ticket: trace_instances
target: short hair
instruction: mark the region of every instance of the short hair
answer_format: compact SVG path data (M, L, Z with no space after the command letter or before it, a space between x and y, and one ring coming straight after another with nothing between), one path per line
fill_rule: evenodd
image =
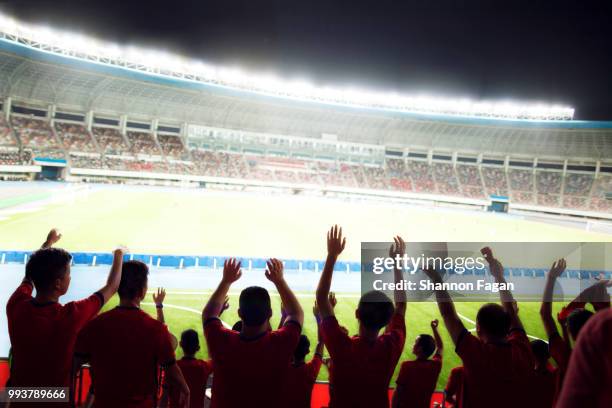
M420 334L418 337L416 342L418 346L420 346L423 351L425 357L428 358L434 353L436 346L434 338L428 334Z
M181 335L180 345L183 350L185 354L194 354L198 351L199 347L199 338L198 334L195 330L191 329L186 329L188 330L183 331Z
M298 343L294 352L294 359L297 360L302 360L305 358L309 351L310 346L310 342L307 336L303 335L300 335Z
M121 279L118 291L119 297L125 299L135 299L142 291L146 287L147 283L149 270L147 265L141 261L133 260L123 262Z
M568 329L573 339L577 339L578 334L584 325L594 313L590 311L585 309L574 309L569 315L567 319L567 323Z
M481 329L485 331L487 334L499 337L504 337L508 335L511 323L509 314L505 311L503 307L494 303L489 303L482 306L477 313L477 322Z
M395 309L393 304L387 295L380 291L369 291L362 295L358 304L359 320L364 327L374 330L379 330L388 324L390 321Z
M549 345L543 340L538 339L531 341L531 348L534 355L536 359L540 362L547 362L550 357Z
M37 250L30 257L26 265L26 277L32 280L37 291L48 290L56 279L60 279L66 274L72 258L71 254L63 249L50 247Z
M232 327L233 332L234 331L241 332L242 330L243 324L242 320L238 320L237 323L236 321Z
M271 303L269 293L265 288L254 286L243 289L239 298L239 307L242 321L244 326L257 326L263 324L268 319L271 314Z

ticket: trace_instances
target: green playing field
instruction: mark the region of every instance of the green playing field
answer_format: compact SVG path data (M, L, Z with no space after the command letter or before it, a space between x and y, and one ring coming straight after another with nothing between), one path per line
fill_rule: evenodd
M134 253L195 254L320 259L325 257L325 234L331 224L341 224L349 241L342 260L358 260L361 241L388 241L397 233L411 241L472 241L485 242L508 241L612 241L612 236L548 224L527 221L517 217L503 216L471 211L454 211L437 208L304 197L205 192L175 189L162 190L127 187L106 189L91 188L79 193L53 193L59 201L32 201L27 208L12 207L9 212L0 212L0 249L32 249L39 246L46 231L52 227L58 227L64 235L60 245L71 251L109 251L117 245L125 245ZM165 313L170 330L178 337L185 328L195 328L201 333L200 313L207 298L206 294L190 294L174 290L167 295ZM411 351L415 337L421 333L430 333L429 321L439 317L436 305L429 303L415 303L408 306L407 325L408 337L401 361L412 358ZM545 337L538 313L539 303L520 303L520 313L524 324L530 336ZM336 312L341 323L353 334L358 330L354 315L357 298L340 294ZM439 389L445 383L450 369L461 363L443 326L441 332L446 347L442 372L438 384ZM468 329L472 329L479 303L458 303L457 308ZM316 325L313 317L308 312L303 330L311 340L313 351L316 337ZM236 296L231 296L231 307L222 318L230 324L236 321ZM300 299L306 312L312 310L313 294L301 294ZM207 357L206 345L202 342L201 357ZM318 379L327 380L327 371L323 369ZM275 312L279 310L278 298L273 296ZM145 304L145 310L154 315L154 307ZM214 288L196 288L205 292Z

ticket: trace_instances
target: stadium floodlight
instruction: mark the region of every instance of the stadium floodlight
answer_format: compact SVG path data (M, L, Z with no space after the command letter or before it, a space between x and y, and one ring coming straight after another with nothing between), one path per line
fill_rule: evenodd
M258 75L245 72L237 68L211 66L201 61L193 60L165 52L151 50L99 41L89 37L19 22L11 17L0 13L0 39L17 43L45 51L134 70L178 78L188 78L195 81L274 96L333 104L407 112L507 119L550 120L572 120L574 113L574 108L555 105L531 104L503 101L473 101L469 99L451 99L421 95L417 96L401 95L394 92L376 92L355 88L320 87L303 80L285 80L269 74Z

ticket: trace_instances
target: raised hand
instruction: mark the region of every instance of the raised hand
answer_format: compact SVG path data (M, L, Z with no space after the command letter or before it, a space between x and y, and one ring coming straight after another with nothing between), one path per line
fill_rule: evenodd
M242 274L241 267L241 263L234 258L230 258L225 261L224 264L222 281L226 283L230 284L236 281L240 278Z
M273 283L278 284L284 280L283 273L284 267L282 261L275 258L273 258L267 261L267 268L265 272L265 277Z
M557 278L565 271L566 267L566 263L565 259L561 258L553 263L549 272L549 277L556 279Z
M336 296L334 292L330 292L328 297L329 301L330 305L331 303L332 308L335 308L337 301Z
M221 315L225 310L229 309L230 305L229 304L229 296L226 296L224 300L224 302L219 315Z
M432 329L437 329L439 323L438 319L433 319L435 320L432 320L430 324Z
M164 288L160 287L161 288L158 288L156 293L154 292L152 296L153 296L154 303L157 305L163 304L166 294L166 292Z
M48 234L45 242L42 246L42 248L48 248L52 246L60 240L62 236L62 234L58 232L59 231L55 228L54 228L50 230Z
M341 254L345 247L346 242L346 238L342 238L342 228L335 225L330 229L327 235L327 243L328 255L335 257L337 257Z
M439 272L432 268L426 268L422 270L429 278L431 281L435 283L442 282L442 280L441 276Z
M389 257L394 258L398 255L401 257L405 254L405 243L403 239L399 236L395 236L397 237L394 237L394 244L392 244L389 250Z
M485 247L481 249L482 256L483 255L489 264L490 274L497 280L503 280L503 267L501 263L494 257L492 251L490 247Z

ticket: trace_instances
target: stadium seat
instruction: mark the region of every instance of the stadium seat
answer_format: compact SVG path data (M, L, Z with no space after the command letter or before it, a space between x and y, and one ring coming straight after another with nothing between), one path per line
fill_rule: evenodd
M160 261L159 262L159 266L164 267L170 267L179 268L180 264L181 257L179 256L174 256L164 255L159 257ZM157 260L154 262L158 262Z
M537 277L541 278L545 276L546 275L546 271L543 269L536 269L535 272L535 277Z
M299 266L299 264L297 260L284 260L284 266L285 270L291 271L295 271L298 270Z
M91 265L93 261L93 254L89 253L73 253L73 263L76 265Z
M580 271L579 274L580 279L582 279L587 280L591 278L591 273L587 271Z
M183 261L183 268L194 267L196 262L196 258L198 257L190 256L185 256L187 257L182 257Z
M569 272L568 270L569 277L573 279L578 279L579 277L579 271L574 270L570 270Z
M350 272L357 272L357 273L361 272L361 263L355 262L349 262Z

